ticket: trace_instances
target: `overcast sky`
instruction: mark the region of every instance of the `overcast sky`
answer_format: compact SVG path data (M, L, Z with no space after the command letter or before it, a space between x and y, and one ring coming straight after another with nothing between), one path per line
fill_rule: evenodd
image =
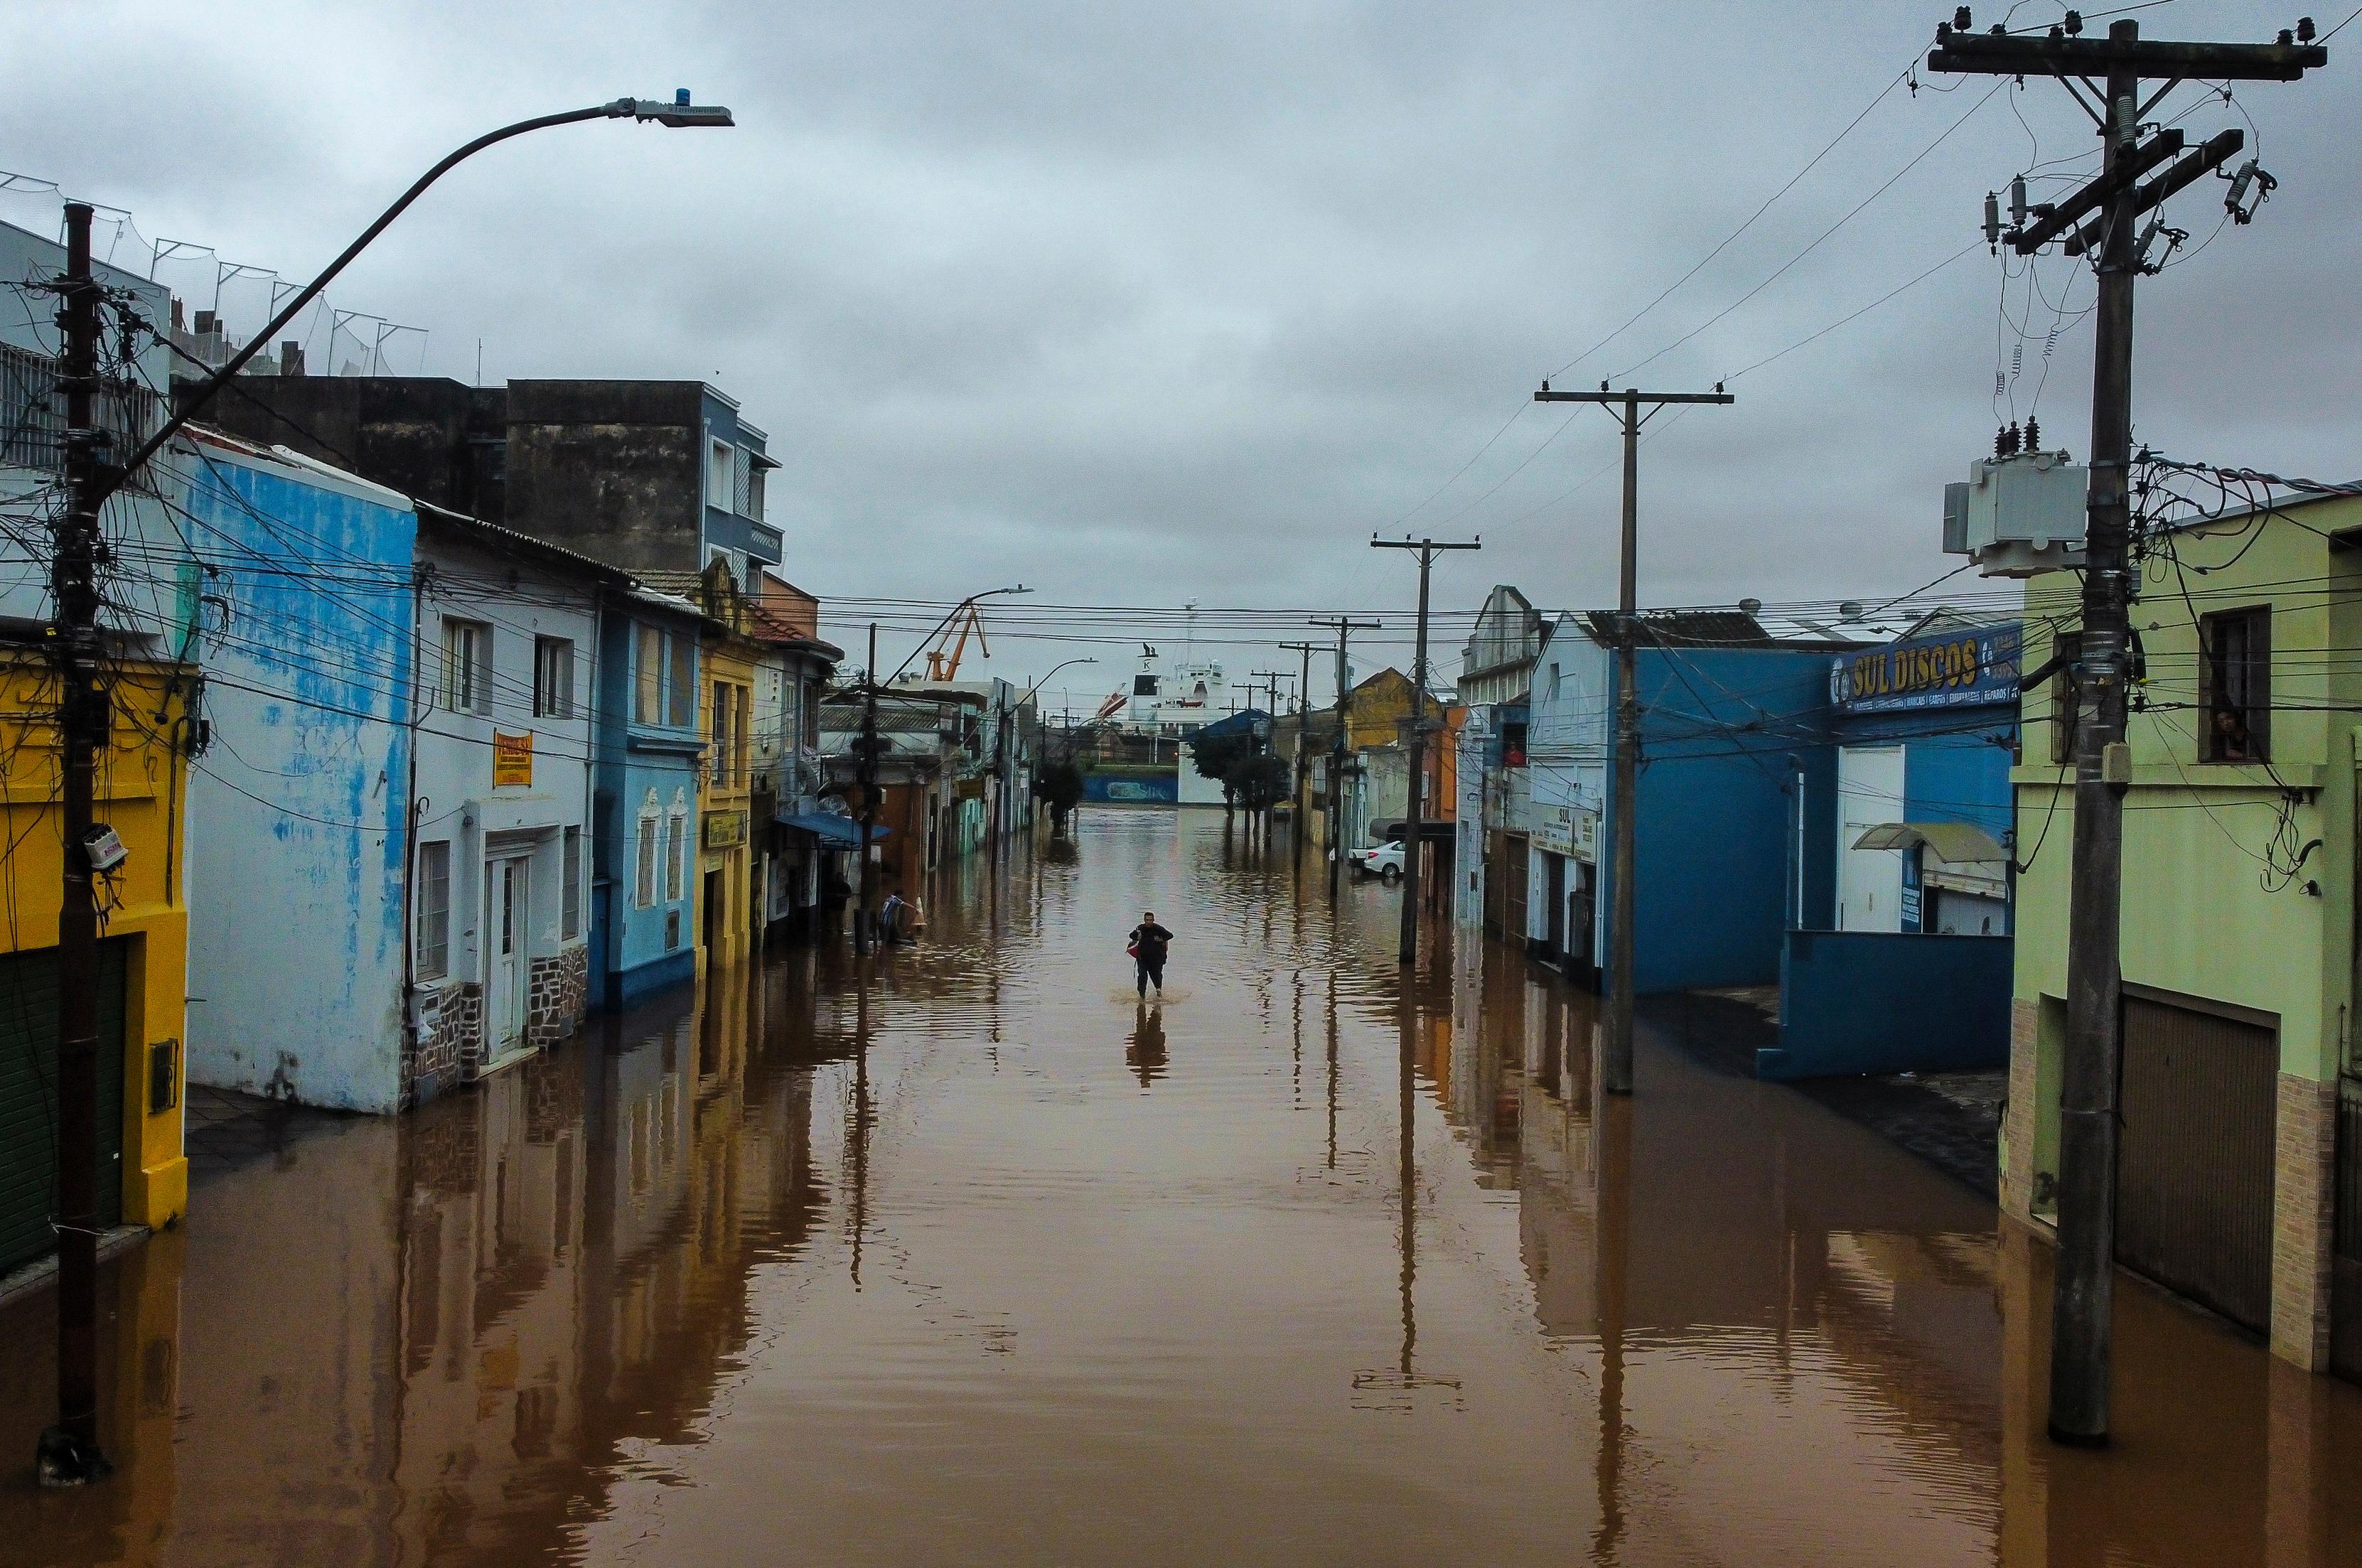
M335 304L428 330L388 341L396 369L484 376L708 378L770 433L789 576L821 594L942 600L1020 579L1034 602L1404 610L1414 599L1407 560L1366 547L1373 529L1485 538L1438 569L1438 608L1472 610L1493 581L1515 581L1543 606L1612 602L1617 493L1613 426L1594 411L1532 408L1530 392L1681 277L1867 107L1929 42L1939 5L907 5L253 3L84 3L17 14L0 165L132 215L117 261L145 262L139 237L207 243L224 259L307 279L423 167L479 131L529 114L685 85L737 113L737 130L682 132L603 122L537 134L466 164L385 236L332 292ZM1731 384L1736 406L1694 412L1643 447L1643 603L1816 601L1899 593L1937 575L1940 487L1990 443L2017 334L2001 326L2002 266L1981 248L1895 299ZM2140 437L2177 455L2341 479L2362 471L2354 445L2361 24L2312 82L2247 86L2180 122L2199 137L2251 117L2279 192L2259 217L2141 287L2136 402ZM2027 166L2091 153L2091 126L2053 83L2006 89L1894 90L1738 241L1562 382L1703 389L1830 325L1975 241L1983 194ZM2014 414L2029 409L2064 302L2038 407L2050 442L2087 447L2091 279L2058 258L2008 296L2026 331ZM2266 39L2295 14L2185 0L2140 11L2147 36ZM1129 668L1122 648L1002 640L991 669L1016 679L1087 651L1107 662L1052 684L1105 690ZM1746 304L1624 378L1759 285L1968 114L1965 124ZM2223 216L2212 182L2169 210L2199 245ZM0 195L0 217L54 230L54 195ZM199 306L214 291L209 256L158 271ZM223 300L234 326L260 320L262 284L232 282ZM1273 650L1233 646L1234 669L1273 662Z

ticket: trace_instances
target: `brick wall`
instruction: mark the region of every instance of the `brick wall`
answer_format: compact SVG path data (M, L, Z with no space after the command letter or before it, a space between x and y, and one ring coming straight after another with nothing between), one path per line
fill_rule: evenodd
M2301 1368L2320 1371L2327 1366L2330 1321L2335 1085L2284 1071L2278 1078L2270 1335L2274 1353Z

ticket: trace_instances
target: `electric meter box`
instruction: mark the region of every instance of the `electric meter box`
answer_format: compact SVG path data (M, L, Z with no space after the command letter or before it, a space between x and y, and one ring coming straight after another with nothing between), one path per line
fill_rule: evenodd
M1972 557L1983 577L2025 578L2081 565L2089 494L2089 468L2070 463L2065 453L2036 451L1977 461L1967 482L1946 485L1943 547L1946 553Z

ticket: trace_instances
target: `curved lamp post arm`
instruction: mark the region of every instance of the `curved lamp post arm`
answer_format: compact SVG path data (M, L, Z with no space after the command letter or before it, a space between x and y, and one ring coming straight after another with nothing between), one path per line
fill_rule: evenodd
M1065 661L1054 667L1025 690L1020 701L1030 701L1051 678L1065 668L1079 664L1089 664L1098 662L1095 657L1081 657Z
M624 98L603 105L531 118L487 133L454 150L420 177L311 282L299 291L257 335L187 398L183 411L171 415L126 461L102 475L94 503L119 488L204 408L215 395L390 225L447 171L472 155L500 142L535 130L597 118L632 118L676 127L726 127L735 124L726 107L689 104L685 89L673 102Z

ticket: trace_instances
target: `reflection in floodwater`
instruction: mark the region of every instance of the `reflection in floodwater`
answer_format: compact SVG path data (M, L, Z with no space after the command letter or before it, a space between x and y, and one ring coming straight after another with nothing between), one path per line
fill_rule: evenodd
M2040 1436L2048 1253L1970 1193L1803 1097L1719 1075L1680 1048L1681 1015L1644 1016L1638 1098L1595 1092L1592 1001L1504 948L1431 932L1422 968L1396 965L1393 890L1297 877L1284 835L1253 844L1190 816L1099 810L1054 854L965 865L927 893L933 931L861 966L836 949L788 951L397 1121L326 1118L270 1156L207 1177L185 1229L125 1253L106 1268L105 1422L119 1476L83 1494L0 1485L0 1562L390 1564L634 1561L1507 1562L2332 1563L2362 1561L2362 1401L2136 1286L2119 1291L2117 1447L2062 1453ZM27 1455L48 1405L46 1300L0 1306L0 1454ZM1145 907L1169 912L1188 963L1162 1008L1137 1006L1114 933Z

